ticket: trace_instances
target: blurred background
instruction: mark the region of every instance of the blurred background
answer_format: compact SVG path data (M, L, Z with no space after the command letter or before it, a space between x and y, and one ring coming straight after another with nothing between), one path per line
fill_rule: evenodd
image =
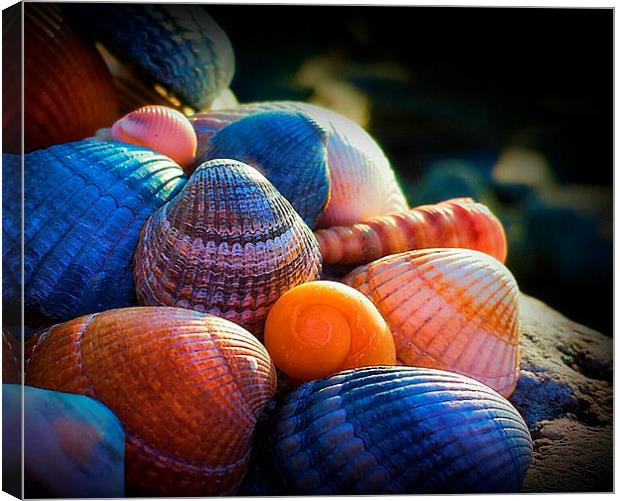
M572 319L613 336L613 10L607 9L372 7L209 5L206 9L229 36L236 54L236 72L231 88L241 102L276 99L304 100L336 109L364 126L377 140L392 163L411 206L467 195L490 206L503 222L509 239L508 265L524 293L536 296Z

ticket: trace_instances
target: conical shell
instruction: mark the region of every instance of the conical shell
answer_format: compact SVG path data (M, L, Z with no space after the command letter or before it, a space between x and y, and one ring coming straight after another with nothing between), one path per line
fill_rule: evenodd
M138 299L141 304L177 306L212 313L238 323L257 335L261 335L269 309L282 294L296 285L316 279L321 267L318 245L312 233L291 206L256 168L231 160L214 160L203 164L196 170L183 190L176 198L153 214L143 228L136 251L134 274Z
M196 151L196 136L192 126L182 113L174 109L162 106L145 106L126 115L113 124L110 137L114 140L147 147L169 157L183 167L187 167L194 162Z
M51 391L27 386L23 386L23 409L22 405L22 389L21 385L3 384L3 426L7 426L7 431L18 427L18 422L24 419L23 453L20 445L11 440L11 446L4 449L3 466L15 464L21 469L22 457L24 462L24 494L26 498L49 497L72 498L104 498L123 497L125 493L124 464L125 454L125 438L123 429L117 417L103 404L86 396Z
M353 270L343 281L366 295L379 309L393 333L398 359L407 365L448 370L469 376L486 384L506 397L514 391L519 373L518 289L516 281L508 269L495 259L477 251L462 249L424 249L389 256Z
M24 150L28 151L89 137L98 129L108 125L118 118L118 103L112 77L103 60L92 43L82 38L72 27L58 6L53 4L24 3ZM19 107L22 100L18 99L12 104Z
M375 140L357 124L340 114L308 103L287 101L251 103L227 110L211 111L196 114L190 118L198 137L198 157L208 148L212 137L216 132L229 124L249 115L266 111L282 110L301 111L309 115L326 131L328 159L331 187L331 198L318 223L319 227L325 228L337 225L351 225L371 217L397 211L408 209L408 205L387 158Z
M403 367L373 367L342 372L332 377L307 383L286 397L280 409L275 434L276 462L285 479L295 492L306 494L382 494L518 492L531 459L532 443L526 424L513 406L496 392L474 380L457 374L430 369Z
M269 111L251 115L229 125L211 138L210 146L203 156L203 160L226 158L238 160L253 166L264 175L291 204L306 223L312 228L328 202L330 191L325 132L316 122L303 112L293 111Z
M62 320L108 308L135 304L131 262L141 227L151 213L179 191L185 182L181 168L169 159L145 148L117 143L89 140L54 146L24 155L24 304L27 311L55 320ZM20 253L21 210L10 210L3 219L3 241L6 236L9 246L3 246L3 259L13 280L2 281L10 287L4 290L4 299L10 304L20 305L20 289L18 279L21 273ZM20 184L6 188L9 193L19 194L21 188Z
M166 94L171 103L184 104L197 110L207 107L231 82L234 72L234 56L231 44L226 35L200 5L130 4L99 3L91 5L71 5L66 7L76 20L121 61L128 63L137 70L138 76L152 87L157 85L161 92Z
M147 307L119 309L83 317L54 326L38 337L26 370L26 384L57 390L84 394L100 400L118 416L126 431L126 478L128 495L204 496L234 493L246 470L254 428L258 414L274 394L276 385L275 369L266 351L257 339L240 327L224 319L187 309Z
M422 206L405 211L375 217L353 226L339 226L316 231L315 235L319 242L324 263L355 265L364 264L385 256L411 250L426 248L445 248L449 247L468 248L487 253L504 263L507 252L507 243L504 229L501 223L486 206L468 198L456 198L436 204Z

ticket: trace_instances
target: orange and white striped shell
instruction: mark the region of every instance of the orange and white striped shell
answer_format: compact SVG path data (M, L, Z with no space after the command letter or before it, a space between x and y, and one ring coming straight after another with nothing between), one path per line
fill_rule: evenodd
M210 138L219 130L231 123L256 113L279 110L302 111L314 119L327 132L327 147L331 189L330 200L317 225L324 228L336 225L351 225L374 216L407 209L408 205L387 158L377 143L366 131L353 121L333 111L309 103L285 101L245 103L236 108L199 113L189 118L198 135L198 159L208 149Z
M193 163L195 157L197 144L196 135L192 126L186 117L180 112L169 107L152 105L143 107L131 112L115 122L111 129L111 138L114 140L147 147L167 156L186 169Z
M409 210L372 218L352 226L340 226L315 231L324 263L356 265L363 264L388 255L411 250L426 248L452 247L467 248L484 252L504 263L507 252L507 243L504 229L501 223L486 206L469 198L455 198L436 204L420 206Z
M179 308L137 307L113 310L81 317L52 327L34 339L26 370L26 383L32 386L87 395L104 403L120 419L126 434L126 481L128 494L147 496L209 496L234 493L246 470L257 416L275 393L276 383L275 369L265 349L256 338L242 328L224 319L198 312Z
M440 369L460 373L481 381L506 397L513 392L519 375L518 286L510 271L497 260L481 252L465 249L424 249L389 256L353 270L343 281L366 295L376 305L388 324L394 337L398 359L407 365Z
M283 293L299 284L316 279L321 269L320 253L313 233L289 203L262 174L248 165L232 160L219 159L206 162L197 169L178 196L152 214L142 229L134 259L134 275L137 298L140 304L176 306L208 312L229 319L260 337L270 308Z

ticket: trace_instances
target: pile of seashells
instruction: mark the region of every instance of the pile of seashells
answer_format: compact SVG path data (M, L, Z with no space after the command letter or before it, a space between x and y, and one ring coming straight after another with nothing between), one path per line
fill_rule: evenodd
M26 324L42 326L25 344L26 471L42 490L59 496L205 496L236 493L247 471L257 421L270 402L276 406L274 424L269 430L276 468L288 492L310 494L517 492L531 460L532 441L524 421L507 399L519 376L518 287L504 263L508 251L503 226L487 207L468 198L410 209L382 149L360 126L334 112L299 102L235 103L228 88L234 72L233 51L226 36L199 5L25 4L26 46L23 298ZM269 311L288 290L329 276L360 292L374 304L394 338L396 365L342 367L323 378L300 382L278 370L263 342ZM9 172L19 172L20 157L4 151L3 274L4 302L18 306L21 299L21 182ZM20 379L10 361L4 364L5 395L17 395L9 386ZM56 444L43 454L27 442L35 435ZM5 360L15 341L7 330L3 334ZM39 78L27 79L32 64L38 65ZM85 26L100 50L77 29ZM38 88L68 93L66 100ZM354 348L356 324L347 325Z

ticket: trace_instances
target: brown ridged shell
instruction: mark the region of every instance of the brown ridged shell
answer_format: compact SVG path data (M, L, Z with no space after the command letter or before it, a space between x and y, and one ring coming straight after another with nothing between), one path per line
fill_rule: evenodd
M353 270L343 281L366 295L376 305L388 324L394 337L398 359L408 365L448 370L469 376L486 384L506 397L513 392L519 375L518 286L510 271L497 260L481 252L465 249L424 249L389 256Z
M29 385L90 396L107 405L121 421L126 433L126 478L128 494L180 496L203 496L234 493L246 470L254 427L259 413L275 392L276 382L275 369L264 347L244 329L226 320L199 312L176 308L137 308L112 310L82 317L52 327L36 338L26 370L26 381Z
M83 139L94 134L97 129L111 124L118 116L118 104L112 76L94 45L82 38L71 26L57 5L51 4L25 3L24 8L24 150L29 151L71 141Z
M143 228L135 254L134 275L138 300L142 305L169 305L209 312L236 322L260 337L271 305L285 292L296 285L318 278L321 266L318 244L311 231L292 207L261 173L248 165L231 160L213 160L200 165L179 195L152 215Z

